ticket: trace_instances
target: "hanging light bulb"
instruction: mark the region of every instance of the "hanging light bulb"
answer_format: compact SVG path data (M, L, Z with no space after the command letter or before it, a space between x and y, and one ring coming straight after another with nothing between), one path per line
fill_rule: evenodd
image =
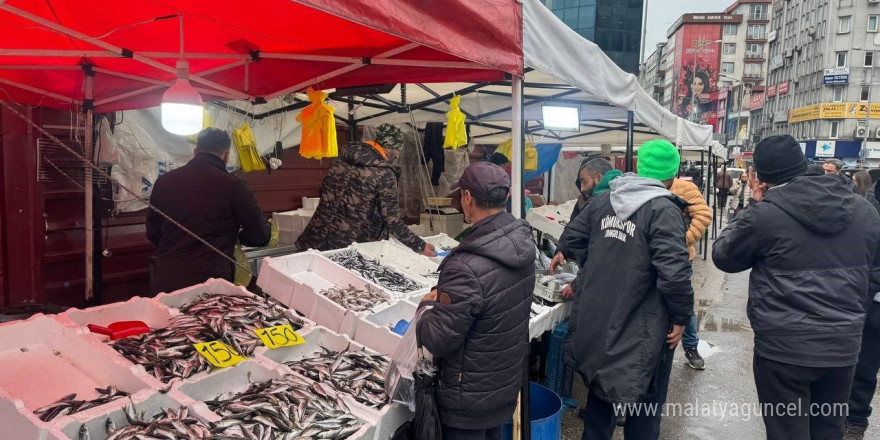
M171 133L179 135L192 135L198 133L203 127L203 115L202 100L200 95L189 82L189 74L188 63L183 60L177 60L178 79L163 95L161 106L161 119L163 128Z

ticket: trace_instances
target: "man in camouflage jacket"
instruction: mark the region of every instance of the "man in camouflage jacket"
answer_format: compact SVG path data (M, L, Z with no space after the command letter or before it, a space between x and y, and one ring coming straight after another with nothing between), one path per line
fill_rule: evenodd
M295 244L299 250L315 249L320 251L343 248L355 242L363 243L386 239L393 236L415 251L434 256L433 247L413 233L401 219L398 202L398 180L399 172L384 156L381 150L367 143L352 142L341 148L339 157L333 161L323 182L320 193L321 201L313 217Z

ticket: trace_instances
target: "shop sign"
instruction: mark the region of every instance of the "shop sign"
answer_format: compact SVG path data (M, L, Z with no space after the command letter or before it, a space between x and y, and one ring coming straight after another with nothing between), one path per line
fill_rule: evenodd
M849 67L838 67L834 68L829 68L824 70L823 85L837 85L848 84L849 80L849 75L850 71Z
M778 86L777 91L779 95L783 95L788 93L789 92L790 84L787 80L786 82L780 83Z
M873 159L880 159L880 142L870 142L870 141L866 143L865 152L866 150L866 158Z
M774 120L776 123L785 122L789 117L789 112L786 110L782 110L774 113Z
M820 112L818 117L824 119L842 119L846 117L848 104L844 103L825 103L820 105Z
M789 112L788 122L791 123L801 122L811 120L818 119L820 114L820 105L812 105L809 106L793 109Z
M777 86L775 85L771 86L770 85L767 89L767 96L770 97L775 97L777 94Z
M735 159L741 159L742 157L741 147L732 147L731 157Z
M793 123L819 119L864 119L869 116L867 113L868 107L867 103L855 102L849 102L847 103L825 103L797 108L790 111L789 122ZM872 103L870 107L870 119L880 119L880 103Z
M775 30L768 32L768 42L772 43L772 42L776 40L777 35L777 31Z
M779 68L783 66L784 64L784 59L783 54L780 53L770 58L769 63L769 67L771 71Z
M834 157L836 149L836 141L817 141L815 157Z
M742 159L752 159L754 155L754 152L748 151L750 152L746 152L742 153Z
M763 108L764 104L764 93L753 93L751 99L749 110L754 111Z

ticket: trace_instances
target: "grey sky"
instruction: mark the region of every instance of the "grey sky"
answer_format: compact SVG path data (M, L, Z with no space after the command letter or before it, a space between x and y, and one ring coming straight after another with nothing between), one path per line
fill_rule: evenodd
M682 15L688 13L711 12L721 12L736 1L734 0L645 0L648 4L647 35L646 41L645 56L649 56L656 48L657 43L667 41L666 33L670 26Z

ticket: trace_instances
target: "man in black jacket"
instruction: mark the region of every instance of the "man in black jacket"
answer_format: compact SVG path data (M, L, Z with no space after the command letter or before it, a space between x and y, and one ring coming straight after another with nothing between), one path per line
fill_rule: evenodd
M770 137L758 144L754 153L753 201L736 216L713 245L713 260L719 269L732 274L750 269L748 313L755 336L753 371L768 439L839 439L843 437L847 402L859 353L865 317L865 309L874 293L880 290L880 216L867 200L854 194L840 175L805 176L807 162L797 142L790 135Z
M522 382L528 347L528 325L535 280L535 246L530 226L523 220L518 220L504 210L509 195L510 181L504 170L489 162L479 162L466 168L457 186L465 219L474 225L469 235L442 262L437 286L425 299L419 307L434 307L425 312L417 325L418 339L432 355L439 368L439 386L436 397L445 440L500 440L502 424L511 418Z
M602 180L605 174L613 169L612 164L603 158L587 158L582 161L575 184L579 191L579 196L572 212L569 222L572 222L577 216L588 204L594 189Z
M583 440L607 440L612 438L618 415L625 415L625 438L652 440L659 438L662 406L665 401L674 352L693 311L693 291L690 280L692 270L686 243L686 233L682 207L668 190L677 174L680 161L678 150L666 141L642 145L638 154L638 175L627 174L610 182L611 192L596 196L584 211L566 228L560 240L561 254L556 255L551 265L551 272L568 258L576 260L582 268L575 283L576 290L565 353L567 359L579 372L590 389L584 415Z
M228 257L233 258L236 239L244 246L265 246L271 239L271 228L244 181L228 173L225 168L232 140L226 132L215 128L208 128L198 134L194 158L188 164L157 179L150 200L151 204L205 240ZM169 292L203 282L210 278L233 280L235 269L234 264L152 210L148 213L146 225L148 239L157 247L157 258L154 270L154 293Z

